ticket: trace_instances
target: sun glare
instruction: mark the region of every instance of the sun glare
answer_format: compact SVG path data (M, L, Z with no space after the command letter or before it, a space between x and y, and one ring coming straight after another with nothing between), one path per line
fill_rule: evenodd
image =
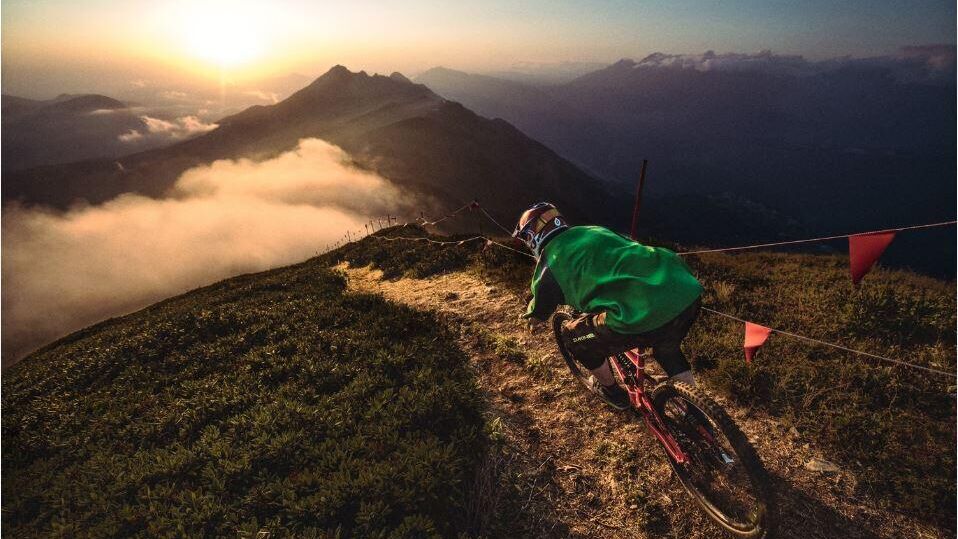
M192 4L183 10L180 16L180 28L182 32L183 45L190 56L224 69L236 68L247 65L264 53L266 46L262 24L258 25L256 13L252 7L237 2L223 3L216 2L211 4Z

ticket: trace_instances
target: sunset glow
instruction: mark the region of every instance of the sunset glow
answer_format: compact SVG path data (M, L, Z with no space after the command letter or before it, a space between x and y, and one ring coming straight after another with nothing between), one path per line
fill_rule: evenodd
M12 93L52 97L63 91L117 93L137 79L195 82L245 81L298 73L316 77L335 63L376 73L398 71L413 76L438 64L480 73L508 69L515 64L612 63L621 58L641 58L651 53L756 52L765 50L814 58L895 54L903 45L951 42L954 7L938 2L917 1L911 10L901 11L890 1L826 3L813 10L795 3L776 10L757 0L724 3L696 2L612 2L590 7L577 2L536 0L520 3L499 1L442 3L435 1L326 3L283 0L268 2L237 0L147 2L143 0L87 2L3 0L4 82Z
M178 10L176 22L182 22L179 32L186 55L223 69L236 68L248 65L266 52L268 45L263 25L259 24L255 11L251 6L240 3L214 3L212 4L187 4Z

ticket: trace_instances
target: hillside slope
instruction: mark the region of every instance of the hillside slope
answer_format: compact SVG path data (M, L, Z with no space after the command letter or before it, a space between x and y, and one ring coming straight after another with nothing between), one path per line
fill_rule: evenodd
M139 312L93 326L46 347L3 373L3 537L252 537L264 529L276 536L323 537L416 537L453 536L470 525L460 517L469 506L474 469L485 440L473 375L450 333L429 316L369 295L344 292L344 278L315 261L277 270L233 278L163 302Z
M474 242L447 246L370 237L296 266L227 280L74 334L29 356L3 376L4 531L18 536L63 535L117 536L198 533L234 535L263 529L277 534L331 533L340 526L345 536L367 536L380 529L397 537L418 536L415 530L489 537L720 537L668 473L667 463L642 426L625 415L607 410L569 378L545 327L531 334L516 320L530 269L527 257ZM782 537L949 537L955 530L955 382L774 336L749 367L742 360L740 325L703 315L686 344L702 383L717 396L753 440L782 496ZM690 261L706 288L705 305L777 327L950 370L955 369L953 284L878 268L858 291L849 289L845 261L837 257L777 254L711 255ZM424 230L414 227L383 230L379 235L423 236ZM836 463L836 473L808 469L813 458ZM328 269L348 263L347 280Z

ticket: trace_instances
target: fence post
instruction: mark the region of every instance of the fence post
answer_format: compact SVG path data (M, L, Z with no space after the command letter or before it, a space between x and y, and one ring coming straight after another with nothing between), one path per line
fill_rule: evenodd
M642 165L635 198L634 209L630 233L630 238L637 241L637 227L638 219L642 198L642 194L644 186L648 161L647 159L643 159Z

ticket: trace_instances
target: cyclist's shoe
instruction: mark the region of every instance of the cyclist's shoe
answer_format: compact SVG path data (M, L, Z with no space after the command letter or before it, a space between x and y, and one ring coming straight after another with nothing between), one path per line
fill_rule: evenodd
M630 401L628 393L617 384L610 386L604 386L594 377L590 377L591 388L594 393L615 409L620 410L624 410L628 409L630 405Z

